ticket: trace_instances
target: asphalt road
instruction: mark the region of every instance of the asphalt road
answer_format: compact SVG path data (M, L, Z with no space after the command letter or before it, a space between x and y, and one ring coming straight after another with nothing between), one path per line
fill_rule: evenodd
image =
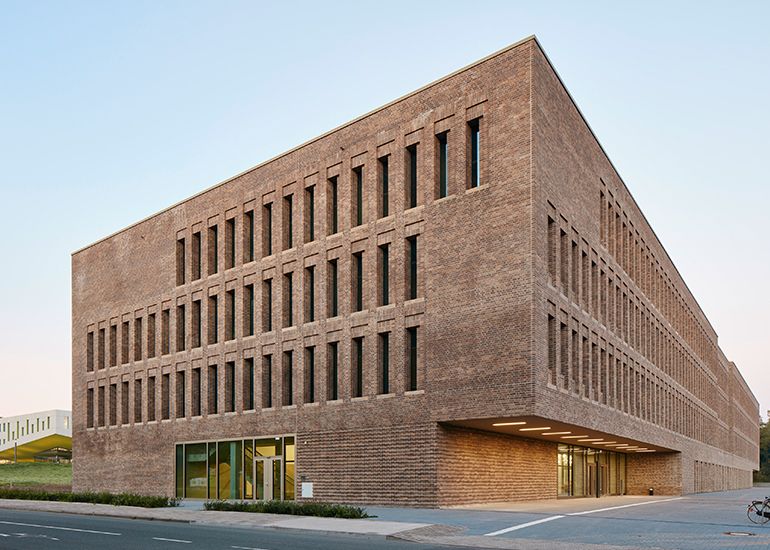
M161 521L147 521L40 512L0 510L0 550L79 550L83 549L114 550L124 549L159 550L306 550L345 550L349 549L386 550L416 549L427 550L449 549L451 547L417 544L371 536L335 534L272 529L250 529L213 526Z

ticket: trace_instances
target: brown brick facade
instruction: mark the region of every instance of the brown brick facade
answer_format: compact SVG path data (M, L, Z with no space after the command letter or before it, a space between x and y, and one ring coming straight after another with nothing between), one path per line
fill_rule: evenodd
M428 506L557 496L556 453L560 437L492 426L508 419L594 436L628 447L627 490L638 493L653 484L662 495L745 485L758 461L758 405L737 369L720 350L713 330L534 39L529 38L73 254L73 342L74 488L173 494L175 443L296 434L297 482L313 482L315 499L362 503L396 503ZM474 128L479 127L478 186L474 186ZM702 480L715 472L729 481L714 485ZM467 490L468 475L477 478L472 492Z

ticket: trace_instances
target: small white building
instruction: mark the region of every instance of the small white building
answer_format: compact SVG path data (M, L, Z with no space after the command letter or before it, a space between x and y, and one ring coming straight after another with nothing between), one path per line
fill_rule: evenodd
M0 462L22 462L70 460L72 452L72 419L71 411L59 410L50 410L10 417L0 417Z

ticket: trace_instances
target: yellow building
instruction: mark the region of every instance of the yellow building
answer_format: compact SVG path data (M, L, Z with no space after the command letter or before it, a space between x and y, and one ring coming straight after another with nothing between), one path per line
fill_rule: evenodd
M41 412L9 417L0 417L0 463L7 462L30 462L71 460L72 450L72 435L71 412L62 410L50 410Z

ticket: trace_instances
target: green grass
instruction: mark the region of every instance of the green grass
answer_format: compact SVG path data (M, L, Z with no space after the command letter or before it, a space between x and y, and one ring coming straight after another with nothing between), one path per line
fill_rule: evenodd
M178 506L179 502L177 499L158 496L149 496L126 493L113 494L105 492L97 493L82 493L43 491L32 488L22 488L14 489L0 488L0 499L12 499L46 501L73 502L101 504L109 504L117 506L133 506L149 508L172 507Z
M15 464L0 464L0 488L11 486L16 487L20 486L25 487L32 487L37 485L54 486L65 488L71 487L72 479L72 464L40 463L19 463Z
M204 502L205 510L222 511L232 511L260 513L283 514L305 516L327 517L351 519L360 519L370 517L363 508L346 505L315 502L273 501L241 502L235 502L217 500Z

